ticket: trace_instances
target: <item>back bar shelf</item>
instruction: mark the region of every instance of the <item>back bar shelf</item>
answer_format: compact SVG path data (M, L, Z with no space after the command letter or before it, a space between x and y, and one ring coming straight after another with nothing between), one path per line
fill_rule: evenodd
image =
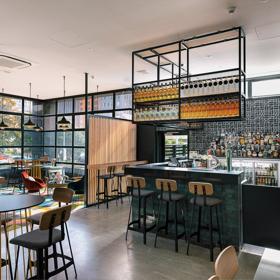
M246 41L245 34L241 27L235 27L230 29L219 31L136 51L132 52L132 70L133 122L140 123L195 122L242 120L246 114L245 106L246 100Z

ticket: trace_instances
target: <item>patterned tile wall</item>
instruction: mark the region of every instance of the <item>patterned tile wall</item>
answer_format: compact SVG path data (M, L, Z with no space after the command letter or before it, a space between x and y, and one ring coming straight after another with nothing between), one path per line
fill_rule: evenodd
M205 153L212 139L219 135L223 132L234 132L238 133L245 132L275 132L273 133L280 132L280 97L271 97L267 98L250 99L246 100L246 119L242 121L214 122L205 123L203 130L193 131L190 132L190 137L189 142L190 146L190 150L196 150Z

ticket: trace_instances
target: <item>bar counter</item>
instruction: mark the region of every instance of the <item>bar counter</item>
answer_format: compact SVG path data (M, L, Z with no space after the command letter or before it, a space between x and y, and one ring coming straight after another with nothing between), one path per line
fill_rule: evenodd
M130 166L125 169L125 173L128 175L143 177L146 179L147 188L149 189L156 190L155 183L155 179L158 178L172 179L177 181L178 189L178 193L185 193L187 196L187 201L191 198L191 194L188 193L188 182L193 181L199 181L212 183L214 190L214 196L223 200L220 213L220 220L223 246L230 245L234 245L238 250L242 243L242 205L241 200L242 188L241 188L244 175L242 171L231 171L202 168L191 168L171 167L166 163L155 163L136 166ZM187 213L186 217L187 225L188 227L190 220L190 208L187 203ZM208 240L208 231L203 231L201 235L202 240ZM203 224L207 224L208 218L207 212L202 217ZM197 222L197 216L193 221ZM136 209L133 205L133 212ZM216 233L213 238L216 239ZM163 212L160 216L165 215ZM192 228L195 229L196 225Z

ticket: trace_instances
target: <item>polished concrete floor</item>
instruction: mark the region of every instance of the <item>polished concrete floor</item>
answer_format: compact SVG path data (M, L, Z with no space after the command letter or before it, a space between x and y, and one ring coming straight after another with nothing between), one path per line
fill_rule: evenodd
M143 245L142 240L142 235L135 232L129 232L128 242L125 241L125 230L127 222L129 204L126 200L123 205L116 206L114 202L111 201L109 211L103 206L99 209L92 207L76 211L72 216L69 224L74 254L78 272L78 279L85 280L169 280L207 279L213 274L214 263L209 262L209 254L207 249L191 245L190 256L186 256L186 244L182 240L179 245L179 253L174 253L174 243L170 240L159 238L158 248L153 248L154 234L149 234L147 245ZM245 253L240 253L239 257L240 269L236 279L252 279L259 263L261 257ZM74 279L73 269L69 267L69 278ZM51 279L65 279L63 273Z

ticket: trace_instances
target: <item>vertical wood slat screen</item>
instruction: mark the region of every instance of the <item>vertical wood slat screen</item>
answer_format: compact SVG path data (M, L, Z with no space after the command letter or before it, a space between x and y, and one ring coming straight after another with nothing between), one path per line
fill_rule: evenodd
M89 205L96 202L96 196L97 182L96 177L97 173L97 169L91 166L98 164L104 164L131 161L136 161L136 125L128 121L93 116L89 118L88 161L88 195L87 202Z

